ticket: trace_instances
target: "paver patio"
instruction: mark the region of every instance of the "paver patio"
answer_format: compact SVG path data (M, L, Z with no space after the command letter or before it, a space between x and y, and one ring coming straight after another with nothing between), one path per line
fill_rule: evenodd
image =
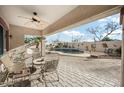
M56 80L56 76L54 75L49 75L46 77L47 81L47 86L50 87L119 87L120 85L120 67L121 59L90 59L78 57L62 56L60 58L58 69L60 79L58 83ZM39 80L32 80L31 85L32 87L36 87L36 86L40 87L44 87L44 85L43 83L38 81ZM34 78L36 77L35 75Z

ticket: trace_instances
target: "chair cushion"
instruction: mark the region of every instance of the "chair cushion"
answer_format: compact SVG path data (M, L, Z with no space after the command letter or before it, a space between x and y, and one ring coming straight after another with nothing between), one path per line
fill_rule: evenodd
M1 58L2 63L3 63L8 70L9 72L13 72L17 71L18 72L22 70L24 68L26 68L26 66L24 62L18 63L13 63L13 60L11 60L8 54L4 54Z
M6 70L5 66L3 65L5 64L1 64L0 67L0 72L5 72Z
M10 67L14 65L13 61L12 63L11 60L8 54L4 54L1 58L2 63L7 67Z

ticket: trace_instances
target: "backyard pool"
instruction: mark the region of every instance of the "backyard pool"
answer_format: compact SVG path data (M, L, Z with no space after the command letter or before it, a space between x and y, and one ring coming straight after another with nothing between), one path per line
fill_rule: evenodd
M84 53L84 51L76 48L55 48L54 51L57 51L65 53L75 53L73 54L80 53Z

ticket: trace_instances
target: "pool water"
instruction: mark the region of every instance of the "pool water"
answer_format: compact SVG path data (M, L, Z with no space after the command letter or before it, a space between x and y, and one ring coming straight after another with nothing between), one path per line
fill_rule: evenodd
M65 53L84 53L84 51L76 48L55 48L54 51L59 51Z

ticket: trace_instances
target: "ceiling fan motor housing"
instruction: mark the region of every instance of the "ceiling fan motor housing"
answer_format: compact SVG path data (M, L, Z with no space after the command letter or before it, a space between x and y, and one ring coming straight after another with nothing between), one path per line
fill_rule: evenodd
M32 16L32 20L36 22L40 23L40 21L38 17L37 16L37 12L33 12L34 16L33 18Z
M37 13L35 12L32 13L35 15L37 15Z

